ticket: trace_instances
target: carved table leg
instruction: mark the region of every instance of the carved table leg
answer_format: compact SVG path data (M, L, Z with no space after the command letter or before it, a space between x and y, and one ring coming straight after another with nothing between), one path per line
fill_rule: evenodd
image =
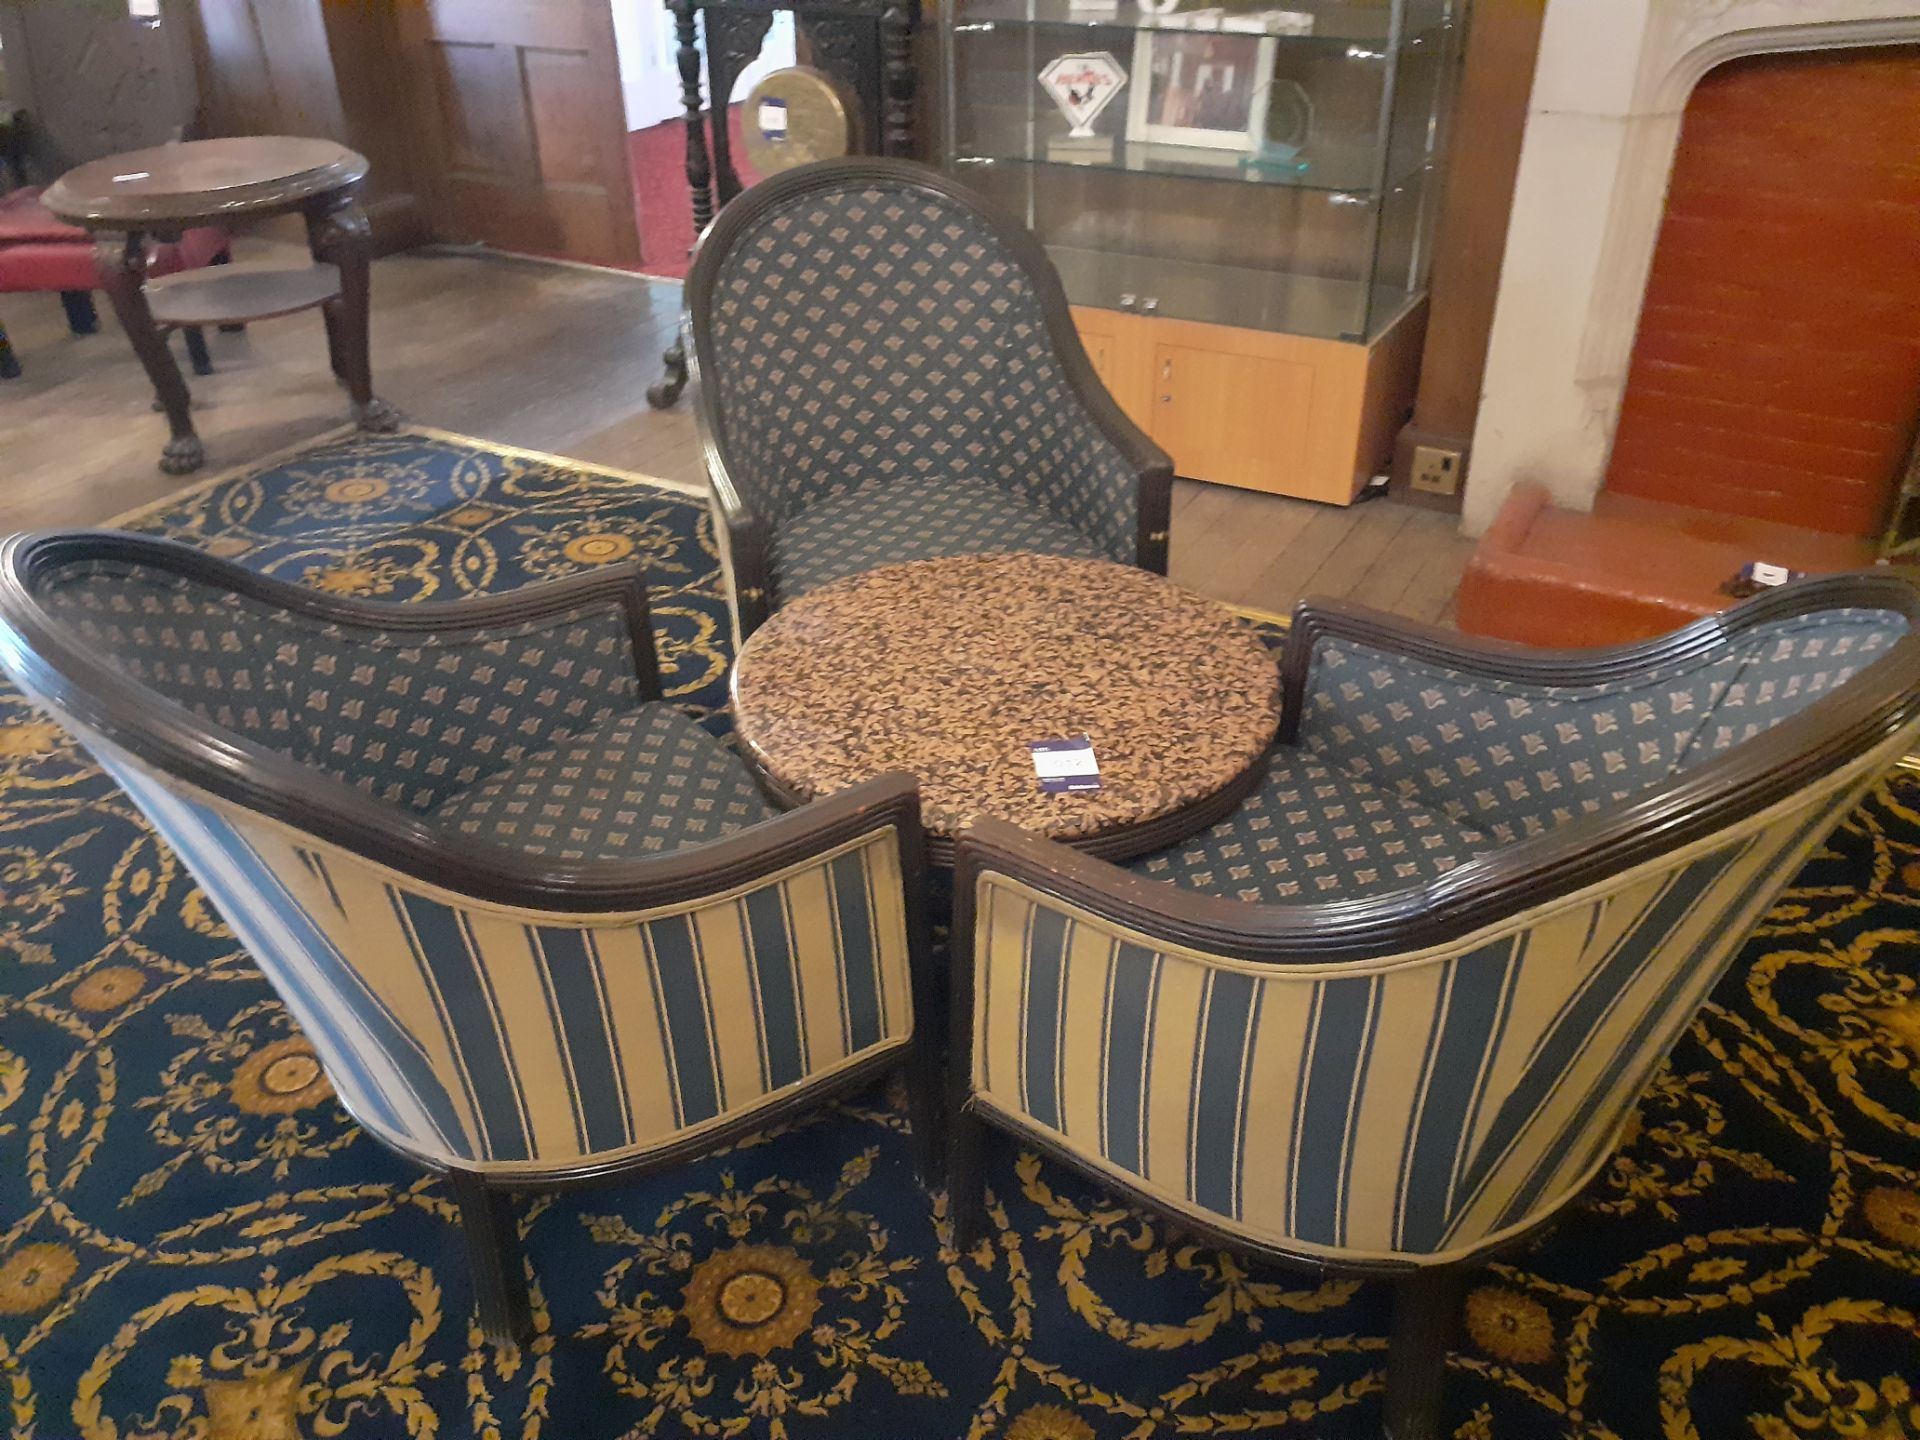
M230 264L233 260L230 248L215 256L207 263L211 266L221 266ZM243 323L220 324L219 331L223 334L240 334L245 333L247 326Z
M914 157L917 72L913 55L913 35L918 22L918 0L886 0L881 13L881 46L883 54L883 128L881 150L882 155L910 158Z
M321 307L327 342L330 364L334 374L341 383L346 383L347 372L340 306L334 302Z
M165 338L155 324L144 292L145 248L143 233L135 231L121 237L103 236L95 246L95 271L131 344L143 364L169 422L171 436L159 466L167 474L185 474L197 469L205 462L204 448L194 429L190 413L190 394Z
M370 226L364 211L350 192L334 196L307 214L310 247L316 260L338 266L341 277L341 294L327 303L329 346L336 369L349 391L352 421L363 431L387 433L399 428L400 412L372 393L369 351L370 273L371 250Z
M714 216L710 168L702 108L699 53L693 0L668 0L668 7L674 16L677 42L676 60L681 82L686 131L685 169L690 191L696 244Z

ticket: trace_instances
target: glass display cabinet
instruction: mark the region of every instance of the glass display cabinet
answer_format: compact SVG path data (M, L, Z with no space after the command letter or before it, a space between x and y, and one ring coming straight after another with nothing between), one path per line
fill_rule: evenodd
M1161 0L951 0L941 13L944 159L953 174L1022 218L1048 246L1097 369L1123 407L1172 455L1180 475L1345 504L1386 461L1411 404L1425 322L1425 288L1463 0L1232 0L1220 5Z

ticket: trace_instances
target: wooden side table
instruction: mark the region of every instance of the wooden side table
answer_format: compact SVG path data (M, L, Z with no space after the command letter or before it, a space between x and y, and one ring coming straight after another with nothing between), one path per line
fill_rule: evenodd
M318 307L324 316L332 369L350 393L352 419L363 431L390 432L400 423L397 411L373 394L369 354L370 228L357 194L369 168L364 157L331 141L269 136L187 142L121 154L75 168L46 190L41 201L59 217L95 232L97 274L155 388L172 433L159 464L169 474L187 474L204 464L205 452L191 419L189 391L164 337L171 328L241 324ZM292 212L305 217L313 265L289 269L197 271L145 284L148 236Z
M1196 833L1229 813L1257 784L1281 715L1277 660L1253 630L1219 604L1140 570L1105 562L1023 553L953 557L889 565L824 586L782 608L743 645L731 681L738 738L770 790L790 805L805 802L892 770L918 776L930 859L950 865L953 838L974 816L991 815L1113 861L1148 853ZM1068 738L1088 734L1100 768L1100 790L1044 794L1035 778L1028 741Z

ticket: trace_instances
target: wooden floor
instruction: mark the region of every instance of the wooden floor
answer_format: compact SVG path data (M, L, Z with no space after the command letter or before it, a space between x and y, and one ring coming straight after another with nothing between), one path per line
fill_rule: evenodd
M679 311L679 287L627 275L477 254L415 254L379 261L375 273L374 358L376 389L415 422L586 461L694 482L702 479L689 402L663 414L647 407L643 390L656 379ZM181 486L154 464L166 434L141 370L110 315L93 337L70 337L56 296L7 295L0 308L27 374L0 385L0 530L99 523ZM1233 604L1282 613L1305 594L1341 596L1422 619L1446 622L1471 543L1454 534L1452 518L1382 500L1344 509L1181 481L1174 502L1171 569L1174 579ZM258 459L342 423L346 406L325 365L320 318L310 314L254 326L245 336L210 336L217 374L191 382L210 474Z

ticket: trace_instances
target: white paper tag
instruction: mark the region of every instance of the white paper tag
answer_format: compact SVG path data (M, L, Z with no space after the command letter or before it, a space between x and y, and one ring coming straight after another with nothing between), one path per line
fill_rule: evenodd
M788 107L784 101L770 99L759 102L758 125L763 136L770 139L785 139L788 129Z
M1100 789L1098 764L1089 737L1083 734L1072 738L1028 742L1036 775L1044 792L1051 793Z

